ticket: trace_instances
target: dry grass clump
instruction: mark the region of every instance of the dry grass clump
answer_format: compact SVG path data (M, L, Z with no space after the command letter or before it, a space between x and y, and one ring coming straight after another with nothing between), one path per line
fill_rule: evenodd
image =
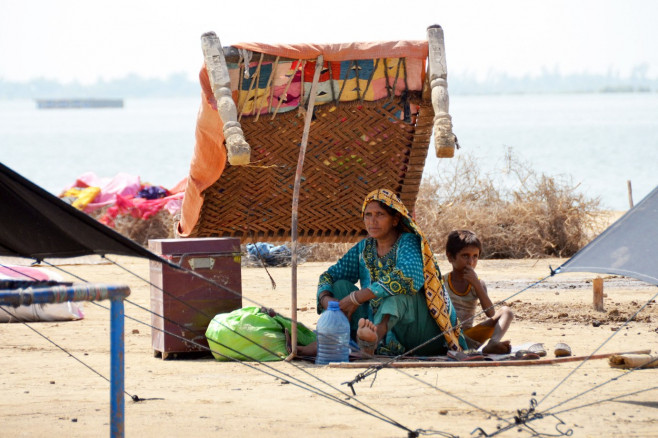
M123 235L145 247L148 247L148 240L152 239L175 238L174 230L176 219L166 209L162 209L153 216L145 220L139 217L134 217L129 214L122 214L113 219L113 229ZM107 210L107 206L90 214L93 217L97 220L105 216Z
M115 230L135 241L143 246L148 247L148 240L153 239L174 238L174 217L166 209L162 209L150 218L145 220L140 218L136 218L129 215L124 215L118 216L115 220Z
M308 253L306 257L306 261L313 262L337 261L342 256L355 244L351 243L319 243L317 244L308 245L309 249Z
M484 245L483 258L535 258L552 256L569 257L590 241L601 229L599 199L587 197L577 191L578 186L567 180L536 173L525 164L517 160L509 150L506 159L506 168L496 173L497 179L489 175L481 175L476 163L469 155L458 157L447 164L440 176L423 181L416 204L416 217L419 225L426 234L435 253L443 254L448 233L455 229L469 229L477 233Z

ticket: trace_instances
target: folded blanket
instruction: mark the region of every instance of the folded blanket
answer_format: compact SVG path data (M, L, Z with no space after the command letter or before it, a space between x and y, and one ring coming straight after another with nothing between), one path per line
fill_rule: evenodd
M17 307L7 306L0 306L0 323L49 321L63 321L78 320L84 318L82 303L78 302L67 302L63 303L35 304L28 306L21 306ZM19 266L3 265L0 268L0 280L7 283L14 282L22 287L29 287L30 283L34 283L35 286L44 286L44 283L55 282L62 282L62 277L57 273L48 269Z

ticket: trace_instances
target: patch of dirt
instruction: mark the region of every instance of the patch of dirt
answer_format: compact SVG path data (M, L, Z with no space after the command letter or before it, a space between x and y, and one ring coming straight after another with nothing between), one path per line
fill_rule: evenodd
M601 312L594 309L592 304L578 303L571 303L567 306L563 303L558 302L552 303L534 303L518 299L507 303L513 310L517 321L525 320L548 323L561 322L583 323L594 326L610 324L618 325L631 319L635 322L646 323L658 322L658 308L654 302L647 305L638 313L643 304L634 301L627 303L608 302L604 305L605 311Z

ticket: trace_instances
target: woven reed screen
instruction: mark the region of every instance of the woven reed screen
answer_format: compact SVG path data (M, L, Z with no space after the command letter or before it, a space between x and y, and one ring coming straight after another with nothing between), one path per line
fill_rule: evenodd
M302 243L325 242L355 242L366 236L361 216L362 201L369 192L377 188L387 188L396 191L409 210L413 210L420 183L432 131L434 112L430 101L419 101L418 115L407 114L407 122L400 120L406 106L397 97L393 102L386 104L387 99L373 102L345 102L316 106L304 161L298 211L298 241ZM257 122L254 117L242 117L241 124L252 150L250 166L228 166L219 180L203 192L204 200L199 219L190 237L239 237L244 244L258 241L281 242L290 241L293 186L305 118L295 111L276 115L272 121L270 115L261 116Z

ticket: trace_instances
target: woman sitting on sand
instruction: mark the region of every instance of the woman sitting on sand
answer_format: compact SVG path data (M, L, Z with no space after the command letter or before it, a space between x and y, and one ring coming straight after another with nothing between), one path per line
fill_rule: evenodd
M398 355L415 348L443 333L443 335L414 351L418 355L434 355L445 354L448 349L457 350L466 349L466 344L460 329L453 329L457 324L456 313L441 283L439 270L426 239L400 200L392 191L381 189L372 192L364 199L362 213L368 236L353 247L335 264L320 276L317 295L318 313L328 308L330 300L338 300L342 311L348 316L352 330L351 336L356 339L364 353ZM361 290L354 285L360 281Z

